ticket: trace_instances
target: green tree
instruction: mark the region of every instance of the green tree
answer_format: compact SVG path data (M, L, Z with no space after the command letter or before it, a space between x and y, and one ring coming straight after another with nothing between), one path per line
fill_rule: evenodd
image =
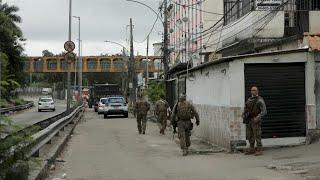
M43 50L42 52L42 56L45 57L52 57L55 55L53 53L48 50Z
M160 83L154 83L150 84L146 90L146 94L148 95L149 100L153 103L154 103L161 98L160 97L160 96L165 94L164 88L164 84L159 82Z
M18 83L23 83L25 76L23 72L23 62L27 59L22 55L23 49L21 43L26 40L23 37L21 29L16 25L21 22L21 17L16 14L18 12L19 8L15 6L11 6L6 3L4 3L0 0L0 44L1 58L5 60L1 60L3 68L5 68L5 71L1 71L2 81L2 85L6 85L1 87L5 88L5 90L8 94L12 90L17 87Z

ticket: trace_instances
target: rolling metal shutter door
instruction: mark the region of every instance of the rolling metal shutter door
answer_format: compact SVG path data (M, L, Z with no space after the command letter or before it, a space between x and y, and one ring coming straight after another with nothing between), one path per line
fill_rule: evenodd
M305 90L305 63L282 63L280 64L245 64L245 74L246 100L250 95L250 87L253 85L258 85L260 92L260 94L264 99L266 103L268 114L263 118L262 129L262 138L297 137L306 136L306 122L305 107L306 103Z

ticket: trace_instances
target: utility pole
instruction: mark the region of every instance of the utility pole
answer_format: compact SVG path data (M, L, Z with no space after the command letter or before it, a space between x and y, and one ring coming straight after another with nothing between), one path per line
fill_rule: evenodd
M125 70L125 65L122 72L122 85L123 95L126 96L127 88L127 82L125 78L126 78L125 74L127 73L123 70ZM123 48L122 53L124 65L126 64L129 68L129 66L128 61L129 63L129 61L125 51L126 51L125 47L121 47Z
M136 77L135 66L134 57L133 40L133 31L132 18L130 18L130 58L129 62L130 66L129 74L130 80L129 86L130 90L130 98L132 105L134 105L136 101Z
M82 49L82 40L80 38L80 27L79 30L80 47L79 54L80 52L79 65L79 72L78 70L79 75L78 79L80 88L81 101L82 103L82 94L83 78L83 69L82 54L83 50ZM80 26L80 20L79 22L79 28Z
M168 17L167 4L167 0L164 0L163 6L164 20L163 24L164 28L164 34L163 51L163 57L164 73L164 80L166 81L168 78L168 74L169 68L168 64L169 58L168 41Z
M149 34L147 37L147 43L146 58L147 62L146 69L146 87L148 87L149 77L149 61L148 57L149 49Z
M71 96L70 86L71 82L70 84L71 74L71 66L69 62L68 64L67 81L67 112L70 112ZM71 41L71 26L72 10L72 0L69 0L69 27L68 40Z
M80 24L81 20L79 16L72 16L77 19L78 19L78 59L76 65L77 63L78 69L78 82L79 88L80 102L82 102L82 65L81 48L81 26ZM76 70L75 72L75 85L76 83Z
M2 63L1 58L2 60L1 46L0 48L0 81L1 83L2 73ZM0 101L1 99L1 86L0 88Z

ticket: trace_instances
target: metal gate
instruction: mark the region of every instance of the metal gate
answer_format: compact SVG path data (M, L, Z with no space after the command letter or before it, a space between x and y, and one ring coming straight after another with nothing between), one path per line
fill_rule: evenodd
M172 80L170 80L166 81L166 99L168 102L171 108L173 108L174 105L176 101L176 80L174 79Z
M262 127L262 137L265 138L294 137L306 136L306 122L305 107L306 103L305 90L305 63L278 63L276 64L245 64L245 82L246 100L250 95L250 87L253 85L258 85L260 92L260 94L264 99L266 103L268 114L263 118Z

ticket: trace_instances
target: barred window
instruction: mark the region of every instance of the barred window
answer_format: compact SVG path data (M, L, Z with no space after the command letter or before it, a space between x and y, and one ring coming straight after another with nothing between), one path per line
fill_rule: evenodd
M226 25L240 18L248 13L253 10L253 6L254 4L253 0L224 0L224 14L225 12L224 20L224 24Z

